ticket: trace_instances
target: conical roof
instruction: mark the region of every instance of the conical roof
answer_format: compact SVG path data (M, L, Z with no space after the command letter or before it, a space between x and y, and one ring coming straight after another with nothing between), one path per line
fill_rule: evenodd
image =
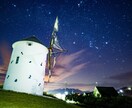
M31 41L39 43L43 45L35 36L33 36L20 40L23 41Z

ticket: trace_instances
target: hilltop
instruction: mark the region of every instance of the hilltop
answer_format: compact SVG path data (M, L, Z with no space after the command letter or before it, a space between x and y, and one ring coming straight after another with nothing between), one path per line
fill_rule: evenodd
M0 108L79 108L79 107L74 105L68 104L65 102L61 100L56 99L48 98L45 97L32 95L23 93L18 93L10 91L8 91L0 90Z

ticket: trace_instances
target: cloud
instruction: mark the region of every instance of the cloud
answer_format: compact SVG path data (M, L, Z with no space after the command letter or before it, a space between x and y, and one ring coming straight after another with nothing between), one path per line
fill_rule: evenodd
M83 50L67 55L62 55L57 58L56 66L54 67L53 71L53 75L50 80L50 82L58 82L64 80L66 78L78 73L81 70L86 67L87 63L85 62L81 62L78 60L82 58L81 57L85 51Z
M44 91L55 90L53 89L64 88L73 88L78 89L84 91L88 90L90 91L94 90L92 89L97 85L93 83L89 84L83 83L64 83L66 82L62 83L64 82L58 82L60 83L56 82L58 83L54 82L53 83L49 83L47 84L46 82L45 86Z
M0 85L2 85L5 79L5 75L7 74L4 73L0 73Z
M10 50L7 43L4 42L0 44L0 59L1 57L0 66L0 85L3 84L5 77L5 76L8 66L10 58L10 53L11 55Z
M0 66L0 73L3 73L7 70L10 58L11 52L9 48L7 43L4 42L0 44L0 56L2 59Z
M116 82L118 83L114 86L128 86L132 85L132 71L128 71L130 72L121 73L117 75L111 76L110 75L109 79Z
M5 79L5 75L7 74L4 73L0 73L0 79L3 80Z
M4 65L0 65L0 73L4 73L8 70L7 69Z
M129 72L121 73L117 75L113 76L110 77L110 79L118 80L123 81L132 81L132 71Z

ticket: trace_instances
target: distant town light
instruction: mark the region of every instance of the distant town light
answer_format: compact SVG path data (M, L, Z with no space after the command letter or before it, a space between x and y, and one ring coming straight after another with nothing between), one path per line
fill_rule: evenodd
M131 90L131 87L126 88L129 90Z
M62 98L62 97L61 93L59 93L54 96L60 99Z
M119 91L120 93L124 93L124 92L121 88Z
M72 100L66 100L67 103L78 103Z
M65 91L65 95L68 95L68 91Z
M65 100L66 95L64 94L58 93L54 95L56 98L60 99Z

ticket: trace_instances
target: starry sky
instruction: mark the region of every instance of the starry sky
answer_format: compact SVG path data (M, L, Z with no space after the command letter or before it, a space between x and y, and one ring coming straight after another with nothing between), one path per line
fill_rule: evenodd
M82 90L92 90L94 86L98 85L101 86L113 86L116 88L124 86L132 86L132 13L132 0L0 0L0 83L2 83L4 79L5 73L7 69L12 49L11 45L16 41L20 40L27 37L34 35L46 46L48 47L55 20L57 15L59 19L59 32L57 33L60 44L63 48L67 49L68 51L58 56L56 65L53 71L53 75L50 83L45 83L45 90L68 87L81 89Z

